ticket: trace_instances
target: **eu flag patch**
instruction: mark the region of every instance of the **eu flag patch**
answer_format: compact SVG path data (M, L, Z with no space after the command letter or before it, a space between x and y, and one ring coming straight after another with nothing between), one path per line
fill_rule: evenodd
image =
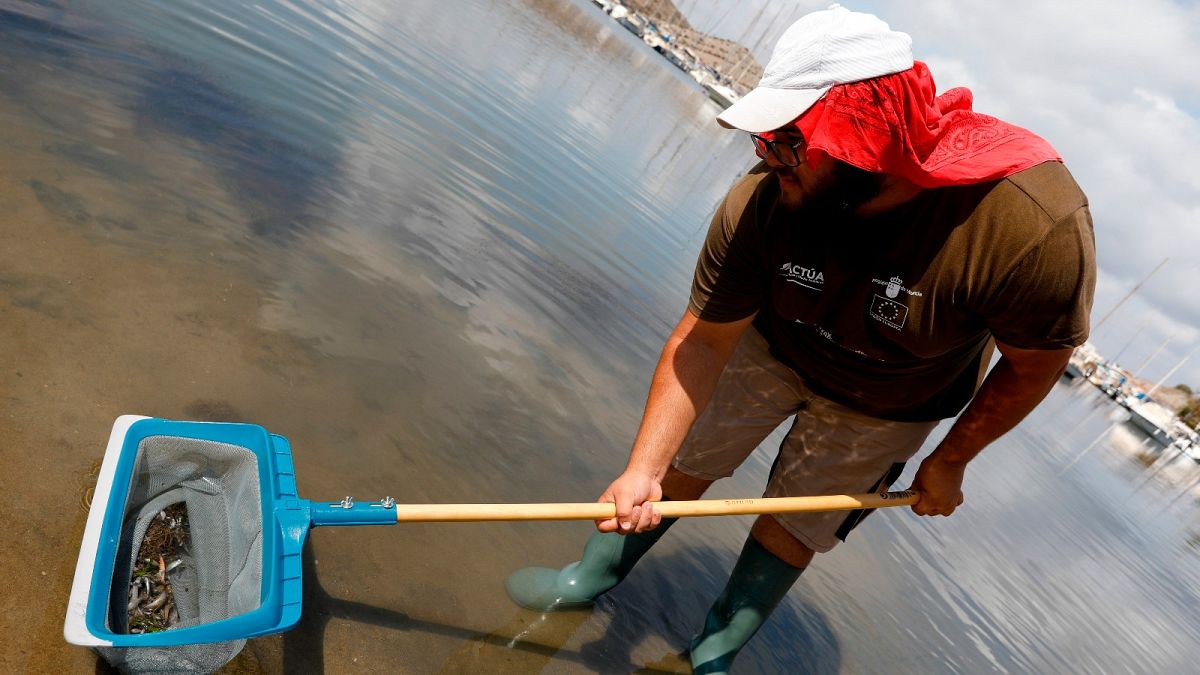
M875 294L870 306L869 315L873 318L897 330L902 329L908 314L908 307L903 304Z

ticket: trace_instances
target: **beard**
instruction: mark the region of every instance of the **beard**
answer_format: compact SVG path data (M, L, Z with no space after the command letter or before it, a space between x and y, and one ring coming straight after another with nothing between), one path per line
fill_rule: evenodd
M878 195L882 190L885 174L871 172L831 158L832 165L827 173L817 176L808 185L797 186L792 190L781 190L779 203L789 210L835 214L849 214Z

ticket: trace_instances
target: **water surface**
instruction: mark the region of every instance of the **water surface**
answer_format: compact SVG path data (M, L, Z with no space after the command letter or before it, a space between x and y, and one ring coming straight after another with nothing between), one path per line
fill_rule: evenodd
M14 645L0 657L7 670L80 672L95 667L90 652L62 644L61 620L84 516L81 505L112 421L120 413L257 422L292 439L303 496L429 502L591 501L623 465L661 342L684 308L691 269L708 221L725 189L753 160L745 138L715 126L716 107L692 84L585 0L423 2L0 2L0 373L0 447L8 472L2 504L8 531L0 571L19 586L4 594L0 625ZM921 520L902 510L874 516L842 547L818 560L738 662L742 672L1188 672L1200 653L1200 527L1189 487L1200 474L1190 460L1156 459L1133 429L1109 419L1116 407L1089 388L1061 384L1034 416L972 465L966 507L952 519ZM304 619L292 633L251 641L228 672L671 672L731 567L751 519L692 520L676 526L628 581L589 611L544 617L515 609L503 594L503 579L522 565L569 563L589 531L586 524L457 524L313 532L306 562ZM764 451L710 496L758 495L771 458Z

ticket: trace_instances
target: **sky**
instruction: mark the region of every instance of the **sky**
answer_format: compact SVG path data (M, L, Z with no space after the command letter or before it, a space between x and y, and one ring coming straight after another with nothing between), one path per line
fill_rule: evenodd
M1028 0L866 0L840 3L849 9L874 13L894 28L912 35L915 57L928 64L940 91L966 85L974 93L975 109L1035 131L1054 145L1089 198L1095 229L1099 270L1091 340L1105 357L1116 358L1142 378L1169 386L1183 382L1200 392L1200 170L1200 74L1200 2L1159 0L1057 0L1051 3ZM825 8L829 2L778 0L675 0L678 7L697 29L746 44L764 64L777 38L790 23L807 12ZM1143 280L1136 293L1122 301Z

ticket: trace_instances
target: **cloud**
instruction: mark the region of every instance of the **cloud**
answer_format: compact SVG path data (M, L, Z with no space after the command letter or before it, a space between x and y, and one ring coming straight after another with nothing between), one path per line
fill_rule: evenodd
M1027 0L1007 3L933 1L916 3L888 0L863 7L913 36L916 56L928 63L941 89L965 84L974 90L976 108L1038 132L1054 144L1089 197L1095 223L1100 277L1093 317L1099 319L1161 261L1170 256L1170 263L1138 292L1137 301L1116 311L1110 322L1155 322L1153 334L1195 335L1200 322L1200 265L1194 252L1200 250L1200 174L1194 166L1200 150L1200 89L1193 65L1200 62L1200 5L1157 0L1137 4L1118 1L1042 3ZM1095 335L1100 350L1112 353L1122 348L1121 332L1109 329ZM1191 349L1181 338L1156 361L1177 361ZM1200 364L1190 364L1178 374L1183 381L1200 382Z

